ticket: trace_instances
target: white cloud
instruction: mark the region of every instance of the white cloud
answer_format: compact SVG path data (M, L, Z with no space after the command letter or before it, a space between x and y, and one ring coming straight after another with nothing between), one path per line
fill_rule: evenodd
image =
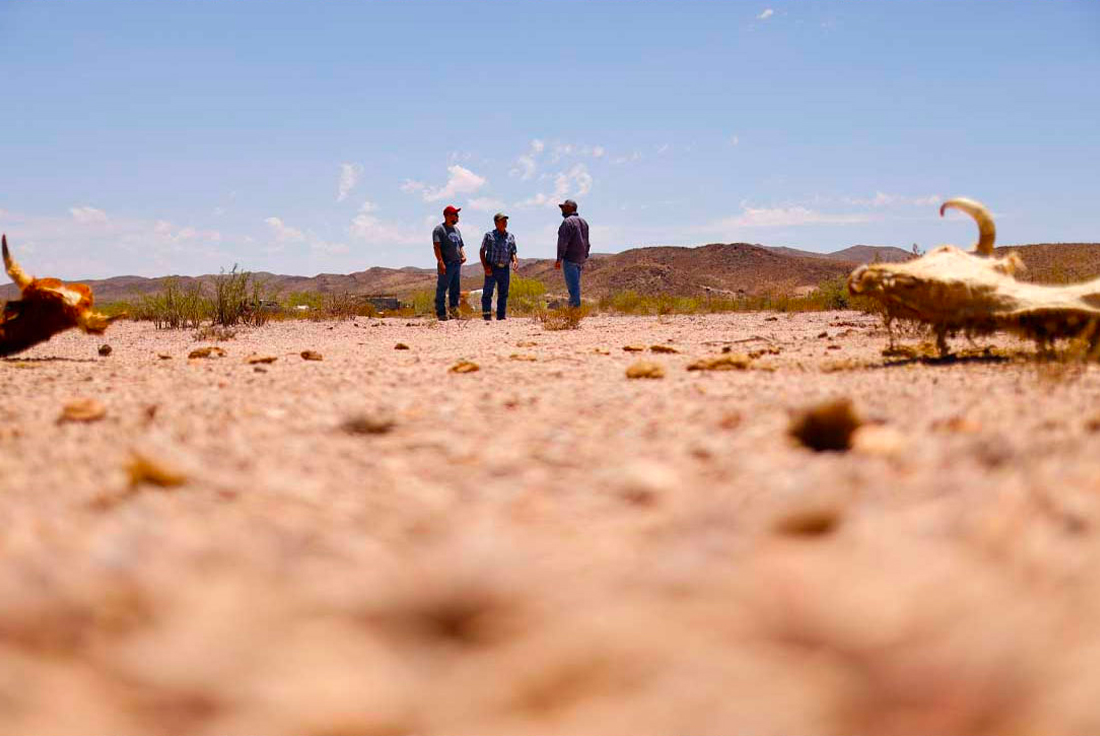
M456 164L448 167L449 179L444 187L436 188L422 188L422 195L425 202L432 202L447 199L452 199L461 194L470 194L476 191L486 184L487 180L462 166ZM406 190L406 186L418 184L415 182L407 182L403 189L407 191L416 191L416 188Z
M187 226L177 229L173 223L165 220L156 220L152 228L156 241L163 245L175 244L181 241L193 241L198 240L216 243L222 241L222 234L216 230L201 230L192 226Z
M288 226L278 217L274 217L265 218L264 222L268 225L275 237L277 242L283 243L290 242L301 242L305 240L305 235L301 230Z
M569 171L567 175L572 182L576 185L576 190L575 194L578 196L583 196L589 193L592 186L593 180L586 167L582 164L577 164Z
M670 147L670 144L666 143L657 147L656 151L658 155L662 155L668 151Z
M428 186L422 182L414 180L407 179L400 187L401 191L408 193L415 193L424 191Z
M472 198L468 201L467 206L475 211L490 212L503 211L506 205L502 200L488 197Z
M765 208L755 208L742 204L742 211L740 215L720 220L716 225L719 229L786 227L816 224L846 225L867 222L874 219L868 215L860 213L842 213L838 214L826 213L800 206Z
M311 252L327 255L341 255L349 252L348 246L343 243L335 243L327 241L313 233L289 226L278 217L273 216L264 220L274 235L277 246L270 251L275 252L281 251L286 244L300 245L307 245Z
M756 17L760 20L766 20L774 15L773 9L767 8Z
M73 218L77 223L84 224L102 224L107 223L108 217L104 211L88 206L74 207L69 210Z
M556 204L558 201L544 193L538 193L526 199L516 202L515 206L518 208L528 207L545 206L552 204Z
M559 172L553 175L554 189L552 194L538 193L526 199L516 203L515 207L524 207L556 205L569 196L580 197L590 193L593 183L593 179L584 164L578 163L568 170Z
M360 207L360 212L364 213L375 212L378 208L376 204L369 200L365 200Z
M550 161L552 163L556 163L564 158L578 156L585 157L600 158L606 154L606 149L601 146L594 146L562 142L554 144Z
M351 222L348 229L349 237L369 245L382 246L415 244L429 240L427 235L413 232L396 224L384 221L374 214L378 208L371 202L365 202L356 216Z
M739 146L739 136L735 135L732 135L729 140L729 144L734 147Z
M537 157L545 150L545 142L539 139L533 139L530 143L528 151L517 158L514 167L509 171L509 175L513 177L517 177L525 181L531 179L534 175L537 169Z
M350 192L356 185L363 171L363 167L359 164L349 163L342 163L339 177L337 203L345 200Z
M634 151L630 154L617 157L611 161L613 164L620 164L631 163L639 160L643 158L642 154L638 151Z
M527 155L521 155L516 160L516 164L509 172L510 176L517 177L524 181L532 178L537 168L536 162L533 156Z
M933 195L913 196L890 194L877 191L874 196L869 198L847 197L842 199L843 203L860 206L878 208L897 206L917 206L926 207L935 206L941 203L943 199L940 195Z
M517 157L513 166L508 174L523 181L533 179L538 170L539 156L547 149L544 141L536 139L531 141L528 151ZM590 157L596 159L603 158L608 154L605 147L598 145L593 146L564 142L555 142L550 151L548 162L552 164L571 157ZM539 179L546 178L548 174L542 174Z

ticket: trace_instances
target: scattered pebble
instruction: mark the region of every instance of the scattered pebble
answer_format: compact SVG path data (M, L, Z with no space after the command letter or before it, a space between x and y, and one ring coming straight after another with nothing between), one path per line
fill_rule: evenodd
M728 430L735 429L740 426L743 420L742 414L736 410L725 413L719 421L718 426L723 429Z
M65 404L58 419L58 423L69 422L92 422L102 420L107 414L106 407L97 400L90 398L79 398Z
M154 457L140 452L134 452L128 465L127 470L131 487L143 484L149 484L164 488L180 486L187 482L186 474L169 461L163 458Z
M270 364L276 361L278 357L265 355L253 355L246 358L246 363L251 365L262 364Z
M650 351L654 353L671 354L678 354L680 351L674 347L666 345L650 345Z
M161 360L170 360L174 357L172 355L164 353L158 353L157 358Z
M663 463L646 460L640 460L627 464L621 471L621 479L618 486L618 493L623 500L632 505L642 507L651 507L658 503L662 497L666 497L675 492L682 484L682 480L675 470Z
M480 370L480 366L478 364L468 361L462 360L453 365L449 370L451 373L471 373Z
M349 434L362 435L376 435L388 433L396 426L396 420L392 413L383 410L370 413L363 413L348 418L341 425L341 429Z
M394 350L408 350L410 349L408 345L404 343L399 342L394 346Z
M856 429L851 439L852 449L865 455L894 456L900 455L905 450L905 437L897 430L888 426L873 424L867 424Z
M741 354L730 353L714 358L708 358L700 359L690 364L686 369L690 371L698 371L702 370L717 371L744 370L748 369L751 365L752 361L747 355Z
M610 355L610 351L602 348L597 347L592 351L596 354L601 355Z
M647 361L639 361L629 366L626 370L626 377L632 379L642 378L653 379L659 379L665 377L665 371L661 366L655 363Z
M518 361L531 362L535 362L538 360L536 356L525 354L512 353L509 357L510 360Z
M323 357L321 353L313 350L306 350L301 352L301 356L303 360L310 361L322 361Z
M112 347L108 344L102 344L98 349L98 355L105 357L109 356L112 352Z
M863 423L854 411L851 399L841 398L813 406L792 418L788 432L803 445L815 451L846 451L852 447L852 435Z
M208 347L198 348L190 352L188 356L189 359L201 359L217 357L220 358L225 357L227 353L223 348L215 346L210 346Z
M643 352L645 349L645 347L640 345L627 345L622 348L624 352Z
M835 531L840 526L841 516L839 510L833 507L812 507L804 509L796 510L781 517L774 522L773 530L778 534L801 537L818 537L827 535Z

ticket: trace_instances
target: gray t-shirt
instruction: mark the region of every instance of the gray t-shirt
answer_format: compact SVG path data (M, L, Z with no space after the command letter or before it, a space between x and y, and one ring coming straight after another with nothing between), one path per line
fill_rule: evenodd
M450 227L445 224L440 224L435 227L432 234L433 246L439 244L442 260L446 263L450 263L462 260L459 249L464 247L461 234L457 227Z

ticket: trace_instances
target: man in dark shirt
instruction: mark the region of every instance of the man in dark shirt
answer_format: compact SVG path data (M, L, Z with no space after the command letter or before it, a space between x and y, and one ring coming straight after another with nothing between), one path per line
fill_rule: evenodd
M506 309L510 280L510 267L518 267L517 252L514 236L507 231L508 215L498 212L494 217L495 228L484 235L480 250L480 259L485 272L485 279L482 295L482 311L484 320L489 321L491 317L491 307L494 288L498 286L497 311L497 320L506 319Z
M558 205L564 220L559 228L558 235L557 257L555 265L555 269L562 270L569 294L569 306L578 308L581 304L581 272L590 252L589 231L588 223L577 214L577 203L570 199Z
M437 260L437 282L435 304L437 318L442 321L448 319L448 314L445 310L445 297L449 295L450 317L457 317L460 294L460 279L461 265L466 262L462 237L457 225L460 208L449 206L444 209L444 222L434 228L432 235L434 252Z

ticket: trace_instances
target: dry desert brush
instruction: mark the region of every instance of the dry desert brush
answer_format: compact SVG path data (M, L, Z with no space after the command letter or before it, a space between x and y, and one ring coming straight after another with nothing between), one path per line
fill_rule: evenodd
M565 307L557 309L542 310L536 313L535 317L542 325L545 330L555 331L579 329L581 321L591 312L589 307L583 305L579 307Z

